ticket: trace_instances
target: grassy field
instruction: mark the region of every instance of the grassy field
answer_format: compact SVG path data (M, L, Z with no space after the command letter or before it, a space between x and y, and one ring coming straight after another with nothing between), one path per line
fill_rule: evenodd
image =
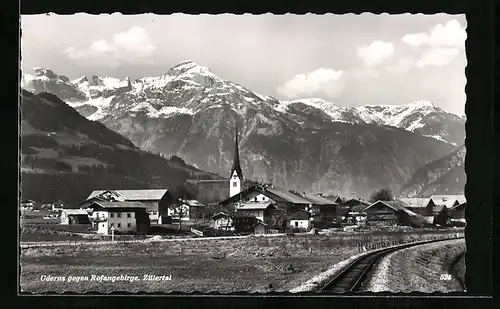
M255 292L265 292L270 290L270 284L275 291L286 291L319 274L338 262L360 252L360 245L372 248L390 245L400 242L430 238L437 234L429 232L392 232L367 234L341 233L334 235L309 235L282 237L255 237L240 239L205 239L182 241L101 245L87 245L60 247L23 248L21 254L21 287L23 291L31 292L54 291L73 291L77 292L94 291L105 292L116 291L145 292L196 291L205 292L216 291L224 293L240 291ZM92 275L119 276L137 276L139 280L134 282L126 281L107 282L92 281ZM171 281L143 281L143 275L171 275ZM43 281L42 276L63 276L67 281ZM89 280L68 282L70 276L87 276ZM441 231L441 236L445 237L445 232Z

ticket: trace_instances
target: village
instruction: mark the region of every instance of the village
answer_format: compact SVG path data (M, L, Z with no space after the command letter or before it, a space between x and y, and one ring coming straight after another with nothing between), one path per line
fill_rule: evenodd
M220 236L267 235L271 234L316 233L339 230L345 231L376 230L399 227L418 228L461 227L465 226L465 214L466 200L464 195L434 195L424 198L393 197L386 188L374 193L369 201L358 198L296 192L268 184L257 183L244 188L244 179L239 157L238 138L236 133L234 157L229 180L223 181L229 188L229 197L211 205L205 204L195 199L182 196L168 188L125 190L113 188L105 188L91 192L85 200L73 205L66 205L61 201L39 205L36 201L26 200L21 201L21 225L33 222L42 226L58 225L63 226L80 226L79 230L104 236L117 234L148 235L163 234L169 229L161 228L176 225L179 231L187 228L187 234L193 237Z

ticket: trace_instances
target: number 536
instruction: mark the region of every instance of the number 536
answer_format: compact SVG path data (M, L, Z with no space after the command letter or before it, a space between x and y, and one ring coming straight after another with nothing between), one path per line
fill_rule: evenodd
M449 274L441 274L440 276L440 280L451 280L451 275Z

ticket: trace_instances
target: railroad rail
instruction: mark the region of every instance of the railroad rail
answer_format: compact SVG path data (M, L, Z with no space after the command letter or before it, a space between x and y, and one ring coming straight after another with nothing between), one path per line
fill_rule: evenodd
M382 258L390 253L403 249L420 245L449 240L463 239L464 237L453 238L448 238L412 243L405 244L395 247L384 248L368 254L361 256L352 262L319 289L319 291L326 292L340 293L349 292L355 292L359 290L362 284L367 278L373 268Z

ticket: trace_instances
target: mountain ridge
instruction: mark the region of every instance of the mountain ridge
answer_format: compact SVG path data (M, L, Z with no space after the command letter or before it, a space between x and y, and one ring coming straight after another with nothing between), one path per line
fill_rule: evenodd
M257 94L242 86L219 78L209 69L188 61L179 64L158 77L150 77L114 83L115 88L111 87L81 85L78 91L94 90L94 99L78 101L70 100L66 103L91 120L98 120L112 130L125 136L141 149L183 157L187 162L204 170L226 176L232 163L234 144L233 134L236 123L240 129L240 148L244 173L254 180L270 182L293 189L308 191L328 191L332 193L350 195L353 191L365 196L383 184L396 191L410 178L412 173L422 166L452 152L456 148L455 144L463 143L465 119L442 112L432 103L423 101L409 106L384 106L356 108L339 106L327 101L315 99L302 99L290 101L279 101L272 97ZM387 119L392 119L393 126L386 125ZM453 124L449 126L443 119Z

